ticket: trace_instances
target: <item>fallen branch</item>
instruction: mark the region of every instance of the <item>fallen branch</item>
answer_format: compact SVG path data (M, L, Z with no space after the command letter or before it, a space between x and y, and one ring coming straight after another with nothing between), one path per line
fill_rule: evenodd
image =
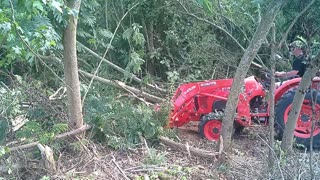
M77 129L64 133L58 135L54 137L55 141L57 139L59 139L75 135L90 129L92 127L89 125L83 125L83 126ZM30 144L25 144L20 146L9 148L10 153L11 152L19 150L31 148L38 145L41 142L37 141L36 142L28 143Z
M126 86L128 86L123 83L120 84L117 84L120 86L131 94L133 95L131 96L133 96L137 99L146 104L148 106L153 104L151 103L150 103L144 100L143 98L139 97L133 92L129 90L125 87ZM124 86L122 85L126 85Z
M112 161L116 166L126 180L130 180L122 169L117 163L115 160L115 158L113 158Z
M145 92L143 92L137 89L127 85L123 82L115 80L113 81L103 78L96 76L95 77L91 74L81 70L78 71L83 75L87 77L92 78L94 77L94 80L96 80L102 83L110 85L115 87L124 89L127 91L132 92L138 96L140 96L139 95L143 97L150 102L155 103L159 103L163 102L163 99L159 97L155 96Z
M120 67L107 60L100 56L96 53L90 49L79 42L77 42L77 44L78 46L94 56L99 59L103 59L101 60L106 63L113 68L122 73L126 75L128 74L132 79L133 80L139 83L142 83L142 80L135 75L131 73L126 71ZM147 84L147 87L152 88L158 91L165 93L166 91L166 90L150 84Z
M197 148L189 147L188 150L189 148L190 153L194 155L199 157L210 158L214 159L218 158L219 154L220 153L214 152L212 152ZM165 137L162 136L159 138L162 143L175 149L181 151L186 149L186 145L184 144L179 143Z
M127 171L131 173L144 172L149 172L152 171L150 172L159 171L165 171L168 169L164 167L155 167L153 168L147 168L135 169L129 170Z

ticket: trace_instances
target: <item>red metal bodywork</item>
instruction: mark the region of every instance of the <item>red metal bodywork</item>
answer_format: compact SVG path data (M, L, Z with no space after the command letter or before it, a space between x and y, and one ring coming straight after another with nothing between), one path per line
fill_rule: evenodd
M225 79L221 80L211 80L200 82L195 82L184 84L178 87L171 101L173 107L170 116L169 127L179 127L191 121L200 121L202 116L211 112L222 110L225 108L226 103L232 84L233 79ZM251 76L246 78L242 91L239 96L239 100L237 106L237 113L235 119L236 122L242 126L251 126L253 121L266 125L268 123L269 111L268 104L265 99L266 95L265 87L253 76ZM279 100L284 93L293 88L298 86L302 78L296 78L287 81L277 88L275 92L275 103ZM316 79L312 82L315 89L319 89L320 79Z

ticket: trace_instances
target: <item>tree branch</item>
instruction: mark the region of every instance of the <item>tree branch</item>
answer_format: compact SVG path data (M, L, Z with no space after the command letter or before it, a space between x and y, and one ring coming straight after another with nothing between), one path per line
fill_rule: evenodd
M119 81L113 81L103 78L99 77L81 70L79 70L80 73L85 76L89 78L93 78L93 79L105 84L106 84L119 88L121 88L131 93L133 92L135 95L139 96L139 95L143 97L150 102L155 103L160 103L164 101L165 100L161 98L141 91L133 87L127 85L123 82Z
M75 135L90 129L92 127L89 125L83 125L83 126L77 129L64 133L58 135L54 137L55 141L57 139L65 138L66 137ZM9 148L10 153L11 152L15 151L20 150L31 148L35 146L41 142L37 141L36 142L28 143L30 144L25 144L20 146Z

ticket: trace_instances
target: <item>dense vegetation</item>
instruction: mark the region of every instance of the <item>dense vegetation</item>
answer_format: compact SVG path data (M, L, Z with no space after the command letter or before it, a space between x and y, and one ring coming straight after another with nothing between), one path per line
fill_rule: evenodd
M125 150L133 148L146 141L154 147L159 143L158 136L165 134L173 137L174 132L164 129L168 115L168 103L161 104L162 110L155 112L153 104L157 102L140 96L127 89L122 83L145 93L164 99L168 102L176 86L184 82L223 78L232 78L243 53L248 46L267 7L272 0L235 1L231 0L120 0L116 1L100 0L82 0L78 21L77 36L77 49L82 97L86 96L83 103L84 121L93 127L89 137L96 142L117 150ZM22 144L37 141L50 145L57 151L65 147L65 143L61 141L52 141L55 135L68 131L67 103L66 99L63 66L63 31L68 23L67 15L79 13L67 7L63 0L9 0L0 2L0 135L0 157L8 158L8 144L17 141ZM286 45L302 36L312 47L319 42L320 13L317 8L320 4L317 0L308 11L299 18L285 39L284 44L278 47L277 53L283 57L278 63L277 70L287 70L292 67ZM294 19L311 1L293 0L282 8L275 21L277 43L279 42ZM270 38L268 34L262 45L254 62L270 68ZM90 82L93 74L110 81L106 83L99 81ZM260 69L252 65L248 74L261 75ZM312 49L311 55L315 55L318 49ZM40 156L35 153L27 157ZM21 128L18 123L24 123Z

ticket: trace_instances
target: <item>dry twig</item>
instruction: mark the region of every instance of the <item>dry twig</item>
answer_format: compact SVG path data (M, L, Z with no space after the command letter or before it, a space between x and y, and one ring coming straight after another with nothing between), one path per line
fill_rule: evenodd
M112 161L116 166L121 173L123 175L126 180L130 180L122 169L117 163L115 160L115 158L113 158Z

